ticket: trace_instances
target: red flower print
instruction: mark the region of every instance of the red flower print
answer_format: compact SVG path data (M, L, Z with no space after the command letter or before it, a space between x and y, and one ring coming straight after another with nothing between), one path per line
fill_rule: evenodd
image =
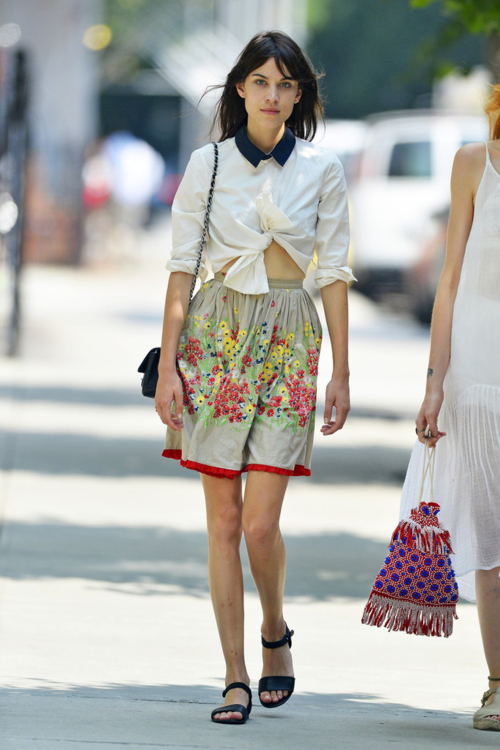
M271 407L271 409L268 409L267 414L268 417L273 417L274 415L274 411Z
M271 304L271 307L275 307L275 301L273 300Z
M303 378L305 374L305 371L302 369L301 369L297 371L297 375L299 378Z

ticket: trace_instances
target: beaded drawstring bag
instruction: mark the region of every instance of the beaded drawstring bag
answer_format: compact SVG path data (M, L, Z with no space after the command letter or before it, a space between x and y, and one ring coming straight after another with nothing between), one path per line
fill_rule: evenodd
M433 483L436 448L431 448L426 437L422 481L417 509L411 509L410 518L401 520L393 533L385 563L377 576L363 614L362 623L379 627L383 625L389 630L403 631L409 634L450 637L453 630L453 620L457 619L456 604L458 597L458 588L449 555L453 552L449 533L439 522L437 516L441 507L434 501ZM429 501L423 500L425 481L429 476Z

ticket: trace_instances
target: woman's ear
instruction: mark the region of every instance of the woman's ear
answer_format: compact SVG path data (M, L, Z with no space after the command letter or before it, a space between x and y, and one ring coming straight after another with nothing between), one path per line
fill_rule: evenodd
M300 101L302 94L302 89L299 88L297 92L297 94L294 101L294 104L296 104Z
M244 83L237 83L236 86L237 91L240 96L240 97L245 98L245 90Z

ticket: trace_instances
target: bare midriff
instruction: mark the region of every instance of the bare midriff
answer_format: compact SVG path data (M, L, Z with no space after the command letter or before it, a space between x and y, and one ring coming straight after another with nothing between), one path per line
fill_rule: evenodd
M304 279L305 275L286 250L275 241L273 240L264 252L264 261L268 278L288 280ZM221 271L224 273L238 260L234 259L226 264Z

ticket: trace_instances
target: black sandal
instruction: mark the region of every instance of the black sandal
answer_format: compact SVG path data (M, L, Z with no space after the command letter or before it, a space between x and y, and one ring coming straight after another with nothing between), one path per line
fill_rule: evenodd
M224 698L229 690L236 688L240 688L249 694L249 702L247 708L241 704L233 704L226 706L222 706L212 711L211 718L215 723L228 724L244 724L249 717L252 707L252 695L250 687L244 683L240 682L235 682L228 685L222 693L222 697ZM240 712L242 715L242 719L218 719L214 718L215 714L224 712Z
M267 708L275 708L280 706L287 702L293 693L295 685L295 678L286 676L268 676L260 679L258 687L259 699L262 705ZM281 640L273 642L268 642L261 635L262 646L269 649L274 649L282 647L288 643L290 650L292 646L292 635L294 635L294 630L290 631L285 622L286 631L285 635ZM267 703L263 702L260 696L264 692L270 692L272 691L288 691L288 695L276 702L271 701Z

